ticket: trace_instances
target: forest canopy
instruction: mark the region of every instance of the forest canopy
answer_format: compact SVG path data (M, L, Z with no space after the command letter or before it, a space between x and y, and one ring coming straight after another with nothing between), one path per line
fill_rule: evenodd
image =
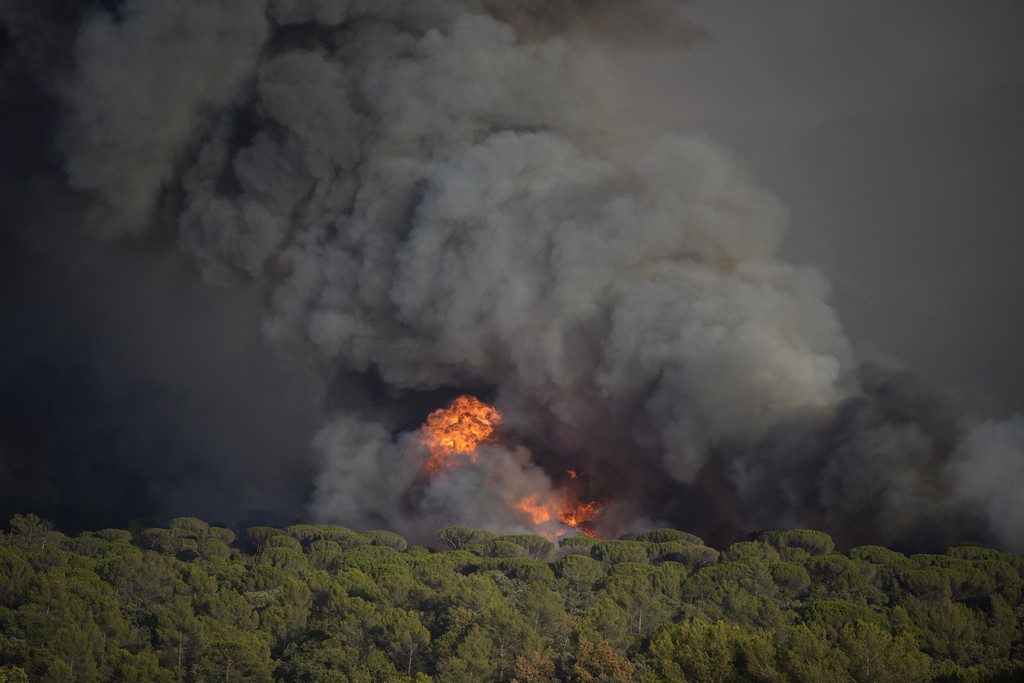
M766 532L721 549L708 547L694 534L665 528L611 541L578 536L552 541L533 535L500 535L464 526L439 530L436 547L408 546L403 536L384 530L360 532L337 525L256 526L239 533L192 518L172 519L169 528L107 529L67 537L35 515L15 516L0 539L0 681L213 681L658 681L785 680L808 681L1019 680L1024 674L1021 625L1024 612L1024 557L975 545L957 545L937 554L906 555L877 545L837 549L828 534L809 530Z

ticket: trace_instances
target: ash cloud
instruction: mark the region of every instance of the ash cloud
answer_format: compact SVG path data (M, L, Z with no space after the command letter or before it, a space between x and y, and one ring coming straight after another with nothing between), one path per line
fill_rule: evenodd
M325 396L333 416L312 439L315 469L308 511L317 519L400 529L420 539L439 525L456 522L519 531L508 502L526 493L552 491L567 463L587 469L593 491L636 526L662 520L724 538L771 526L821 525L852 541L939 542L974 533L1020 549L1021 515L1011 496L1024 450L1019 420L978 422L949 407L939 394L903 374L859 364L830 300L831 286L823 273L778 257L789 219L780 201L759 188L727 150L701 133L659 130L622 85L618 60L641 49L685 50L707 38L672 2L393 1L225 0L198 5L177 0L127 0L111 8L83 5L72 43L50 63L63 197L78 210L69 228L143 252L178 249L196 264L214 299L262 310L261 332L283 361L321 378L306 395ZM408 418L423 397L483 386L506 416L507 446L487 446L477 466L428 483L417 481ZM375 398L362 403L343 389L369 377Z

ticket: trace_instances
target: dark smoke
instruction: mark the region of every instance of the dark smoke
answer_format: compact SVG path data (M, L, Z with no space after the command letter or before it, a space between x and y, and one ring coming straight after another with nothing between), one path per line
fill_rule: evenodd
M831 285L821 272L780 258L788 217L779 200L758 187L727 150L699 132L668 132L625 87L623 63L640 52L697 50L707 36L671 1L279 0L127 0L115 4L26 2L3 5L5 134L13 151L4 168L10 291L22 290L2 312L6 329L2 477L11 509L32 507L81 522L180 512L237 520L252 508L398 530L420 537L451 521L505 530L525 528L512 503L527 494L553 492L568 465L585 469L590 494L608 502L606 525L620 532L667 522L725 540L760 527L819 525L849 542L878 541L924 546L969 535L1022 548L1024 509L1014 495L1024 454L1022 421L977 421L909 374L858 362L830 301ZM444 400L467 390L494 401L506 416L506 435L470 466L424 484L408 454L417 420Z

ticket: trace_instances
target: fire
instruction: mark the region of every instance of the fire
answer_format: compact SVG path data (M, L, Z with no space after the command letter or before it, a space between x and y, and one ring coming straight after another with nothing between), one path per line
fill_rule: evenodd
M496 409L471 396L460 396L447 407L431 413L422 427L423 440L429 452L429 457L423 468L431 475L453 467L457 456L467 456L471 461L476 462L476 450L479 445L489 439L502 421L502 416Z
M599 504L595 501L592 501L584 503L578 502L570 504L563 508L560 518L563 523L571 527L577 528L589 535L594 535L590 530L590 525L592 525L600 509Z
M516 502L516 507L527 515L534 525L538 525L543 524L552 520L558 512L558 503L555 501L541 502L539 494L532 494Z
M564 489L558 493L556 497L543 502L539 494L531 494L518 501L515 505L518 510L522 511L534 526L544 525L556 520L566 526L596 537L593 527L594 522L600 510L600 505L597 501L580 502L574 494ZM549 533L540 532L543 535L556 538L566 534L566 529L558 528Z
M503 419L499 411L472 396L465 395L457 398L448 407L432 412L421 427L421 439L427 450L428 456L422 463L423 472L429 477L441 476L447 471L463 464L462 457L476 463L479 445L492 440ZM592 536L595 521L600 511L600 504L594 501L582 502L578 493L578 484L574 483L548 494L532 493L511 504L536 528L537 533L552 539L562 536L571 528ZM575 469L570 468L565 471L569 481L575 482L579 476Z

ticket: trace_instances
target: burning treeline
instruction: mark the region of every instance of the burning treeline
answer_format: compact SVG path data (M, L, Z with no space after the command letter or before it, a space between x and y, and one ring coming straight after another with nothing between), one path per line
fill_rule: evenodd
M478 461L480 444L498 442L498 431L503 418L497 409L472 396L465 395L457 398L446 407L430 414L421 428L420 444L426 449L426 457L419 460L425 478L443 477L451 469L475 465ZM521 517L524 524L532 525L537 533L549 538L558 538L572 529L597 537L596 522L603 506L597 500L585 500L581 497L579 473L574 469L567 469L564 474L566 482L551 491L530 493L513 502L512 506Z

